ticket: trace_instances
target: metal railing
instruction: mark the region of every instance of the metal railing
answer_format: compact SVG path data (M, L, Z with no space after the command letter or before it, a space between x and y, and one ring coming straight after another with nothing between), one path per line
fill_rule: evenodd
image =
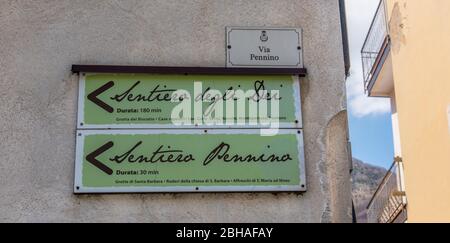
M377 189L367 207L367 213L368 223L404 223L407 219L407 214L406 207L407 203L403 185L403 165L400 158L396 158L396 159Z
M385 0L380 0L380 2L369 30L362 48L361 53L362 62L364 79L364 86L366 91L368 90L369 84L371 80L375 77L378 69L378 65L383 64L381 61L382 59L383 53L390 42L389 36L388 25Z

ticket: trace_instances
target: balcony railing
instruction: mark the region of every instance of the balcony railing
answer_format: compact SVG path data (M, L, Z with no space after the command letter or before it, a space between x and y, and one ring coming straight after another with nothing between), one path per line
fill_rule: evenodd
M407 214L406 207L407 203L406 199L406 195L404 191L402 182L403 180L403 165L400 158L396 158L396 159L379 186L368 205L367 210L368 223L404 223L407 219Z
M364 80L364 86L366 91L368 91L372 80L377 77L381 66L384 62L386 51L390 44L386 11L386 7L385 0L380 0L380 2L371 25L362 48L361 53L363 70Z

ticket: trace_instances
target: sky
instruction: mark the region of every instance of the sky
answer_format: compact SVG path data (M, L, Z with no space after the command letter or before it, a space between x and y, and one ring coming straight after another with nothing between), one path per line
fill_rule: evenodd
M387 168L392 164L394 155L389 99L383 98L369 98L364 92L361 58L360 52L372 20L379 2L379 0L346 0L347 20L348 24L351 65L350 76L347 80L347 89L349 117L350 137L352 145L352 152L354 157L368 163Z

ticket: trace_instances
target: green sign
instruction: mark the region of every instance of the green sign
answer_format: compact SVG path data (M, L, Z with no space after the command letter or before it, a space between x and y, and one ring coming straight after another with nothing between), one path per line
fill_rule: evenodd
M271 75L257 76L245 75L241 76L233 75L200 75L116 74L99 74L85 73L80 76L78 124L78 129L115 128L174 128L174 122L189 121L183 124L183 128L200 128L206 125L205 117L209 114L213 117L219 117L219 122L210 127L222 127L245 128L250 126L259 127L268 122L277 120L280 128L301 128L300 89L297 77L286 75ZM182 102L189 102L189 111L181 112L183 119L177 120L173 115L175 109L180 106ZM255 101L258 105L258 113L252 113L252 107L250 103ZM267 110L266 114L260 110L267 104ZM186 95L176 95L181 91L185 91ZM244 120L246 124L238 123L238 119ZM258 124L251 124L249 120L255 120ZM274 113L276 105L280 112ZM228 113L227 108L235 107ZM249 97L252 91L255 95ZM215 108L221 105L221 109Z
M260 136L259 131L254 129L240 130L204 130L184 129L176 131L172 130L100 131L79 131L77 138L77 150L75 184L75 193L108 193L131 192L170 192L193 191L206 192L211 191L306 191L304 164L303 139L301 130L292 129L286 130L281 130L279 134L274 136Z

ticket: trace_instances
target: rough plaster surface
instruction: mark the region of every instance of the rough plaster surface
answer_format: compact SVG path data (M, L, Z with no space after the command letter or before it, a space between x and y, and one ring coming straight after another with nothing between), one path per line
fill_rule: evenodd
M347 134L345 108L344 68L339 17L338 0L248 0L242 1L212 0L129 0L125 1L51 0L34 1L22 0L0 0L0 159L0 221L35 222L107 222L111 221L132 222L349 222L351 202L346 142ZM304 121L308 192L304 194L181 194L109 195L76 196L72 194L75 142L77 88L78 78L70 73L71 64L171 65L190 66L223 66L225 62L225 26L301 26L304 31L304 60L309 76L301 80Z

